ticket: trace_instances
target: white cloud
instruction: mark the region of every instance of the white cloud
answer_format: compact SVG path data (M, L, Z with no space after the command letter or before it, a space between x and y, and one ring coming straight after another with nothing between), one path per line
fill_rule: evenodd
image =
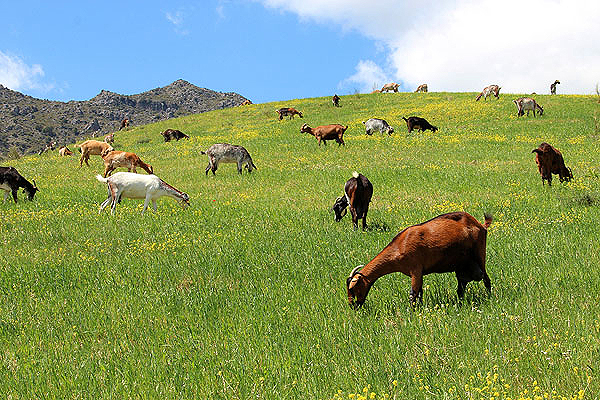
M183 28L185 16L184 12L181 10L174 12L166 12L165 15L166 19L174 25L174 29L177 34L186 35L190 32L188 30Z
M384 84L390 80L383 70L375 63L370 60L360 60L356 68L356 73L340 83L339 87L349 87L358 89L361 92L370 92L375 89L381 88Z
M427 82L432 91L478 91L488 84L497 83L503 87L503 92L530 93L548 93L550 83L557 79L561 80L558 93L591 93L600 78L600 53L595 47L600 40L600 26L597 21L600 14L600 2L593 0L463 0L421 1L373 0L366 2L359 0L258 0L265 6L295 13L301 18L318 22L339 25L342 30L355 30L370 38L383 42L389 50L389 62L393 70L392 79L405 82L408 89Z
M38 79L44 77L44 72L42 66L38 64L34 64L30 66L25 63L20 57L8 54L0 51L0 84L1 84L13 90L42 89L47 91L51 89L53 85L43 84Z

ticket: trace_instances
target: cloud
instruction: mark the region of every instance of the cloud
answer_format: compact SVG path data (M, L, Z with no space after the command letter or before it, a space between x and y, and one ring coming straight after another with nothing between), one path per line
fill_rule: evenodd
M186 35L190 32L188 30L183 28L184 18L185 20L185 13L181 10L174 12L166 12L165 15L166 19L174 25L174 29L177 34Z
M46 91L52 89L53 85L41 83L39 79L44 77L44 72L42 66L38 64L34 64L30 66L25 63L20 57L0 51L0 84L1 84L13 90L17 90L40 89Z
M391 81L386 74L377 64L370 60L360 60L356 68L356 73L351 76L340 83L339 88L350 87L356 87L353 85L358 85L357 89L361 92L370 92L375 89L380 88L385 82Z
M503 92L527 93L531 92L548 93L550 83L557 79L561 80L558 93L591 93L600 78L600 53L594 47L600 39L600 27L596 18L600 13L600 2L592 0L507 0L500 2L496 0L465 0L419 1L373 0L366 2L359 0L257 0L267 7L295 13L302 19L325 24L335 23L343 30L355 30L372 39L383 42L388 50L388 61L393 71L391 79L405 82L405 87L411 89L426 82L433 91L478 91L488 84L497 83L503 87Z

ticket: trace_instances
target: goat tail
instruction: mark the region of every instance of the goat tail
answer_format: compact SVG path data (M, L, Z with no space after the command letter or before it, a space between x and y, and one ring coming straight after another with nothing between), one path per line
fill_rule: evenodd
M541 150L538 148L535 149L534 150L533 148L532 153L536 153L540 155L543 154L542 150Z
M103 183L105 183L109 180L108 179L101 176L102 175L97 174L96 177L97 180Z
M486 212L485 214L484 212L484 219L485 221L483 225L487 230L492 223L493 219L493 218L492 214Z
M402 119L407 122L408 122L408 119L406 117L402 117Z

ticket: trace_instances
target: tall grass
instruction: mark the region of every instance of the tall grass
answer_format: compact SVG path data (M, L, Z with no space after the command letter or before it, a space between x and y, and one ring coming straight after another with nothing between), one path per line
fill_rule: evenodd
M597 214L600 197L600 148L593 117L599 106L593 96L537 96L547 114L539 118L517 116L509 94L498 100L474 102L474 94L441 93L403 94L344 96L338 109L326 98L302 99L216 111L134 128L115 135L117 149L135 151L166 182L190 194L192 206L184 210L171 200L159 200L158 211L141 216L142 201L124 199L113 216L97 213L107 189L93 177L104 169L98 157L91 159L91 167L78 168L77 159L47 155L21 158L10 163L41 188L33 202L0 203L0 398L113 398L318 399L347 398L447 399L596 398L600 392L598 361L600 357L600 268ZM483 221L483 212L492 212L495 219L488 234L487 267L494 288L488 297L481 283L469 284L464 302L456 299L456 279L450 274L425 276L423 304L413 310L408 306L409 278L397 273L379 279L362 308L356 311L346 305L345 278L354 266L368 262L402 229L445 212L463 210ZM336 224L329 209L354 169L368 176L375 188L368 217L369 231L353 233L349 219ZM259 169L239 177L233 164L222 164L214 177L203 174L208 161L199 152L220 141L244 145ZM531 150L545 140L561 150L576 179L569 184L542 185ZM298 132L303 122L313 126L331 123L349 125L344 146L317 146L315 138ZM407 133L401 116L420 115L441 128L437 133ZM361 122L371 117L385 118L397 131L391 136L366 136ZM305 119L276 121L275 108L291 105L304 113ZM192 139L166 143L158 133L167 128L181 129Z

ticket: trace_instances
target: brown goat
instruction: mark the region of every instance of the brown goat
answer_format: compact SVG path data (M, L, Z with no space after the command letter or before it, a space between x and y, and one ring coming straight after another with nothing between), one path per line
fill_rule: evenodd
M551 186L552 178L552 174L559 174L560 183L564 181L569 182L573 177L571 170L565 166L563 157L560 151L549 144L545 142L542 142L537 149L532 150L532 153L536 153L536 157L535 160L544 185L544 180L548 181L549 186Z
M373 187L370 181L364 175L354 172L353 177L348 180L345 184L344 190L345 194L337 198L332 208L335 215L335 221L339 222L347 213L346 207L350 206L354 231L358 228L358 220L362 218L362 229L366 230L367 226L366 221L369 205L373 192Z
M62 156L68 156L74 154L73 152L69 150L66 146L61 146L58 151L59 155Z
M165 142L169 142L170 140L174 139L178 141L181 139L185 138L190 139L190 137L179 130L171 129L167 129L160 134L163 136Z
M88 162L90 155L98 155L102 156L107 153L115 149L111 145L107 143L94 140L87 140L80 144L76 144L75 147L78 147L80 152L82 153L80 160L80 168L84 161L89 166Z
M326 140L334 140L340 145L345 145L343 139L343 135L349 126L343 127L342 125L336 124L329 125L323 126L319 126L315 128L311 128L305 123L301 128L300 133L309 133L314 136L317 140L320 147L321 141L326 145Z
M124 118L121 122L121 124L119 130L119 131L123 129L128 130L130 124L130 120L129 122L128 118Z
M428 129L435 133L438 129L437 127L430 124L426 119L420 117L412 116L407 118L401 117L406 121L409 134L415 129L420 132L423 132Z
M114 134L109 134L104 137L104 142L111 144L111 145L114 144Z
M427 93L428 91L428 86L427 84L423 84L419 86L418 86L416 90L415 89L415 93L424 92L422 93Z
M254 104L251 102L253 101L251 101L247 99L239 105L243 106L250 105Z
M149 174L153 174L153 167L150 165L143 162L135 153L120 151L112 151L102 156L105 166L104 177L110 176L115 169L119 167L125 167L129 169L127 171L136 173L136 167L139 167L143 169Z
M457 293L459 298L463 298L466 285L471 281L483 281L487 291L491 292L491 282L485 268L487 228L492 224L492 217L486 213L483 225L467 212L455 212L438 216L426 222L409 227L400 232L380 253L365 266L356 267L346 281L348 299L350 306L359 306L363 304L371 287L378 278L393 272L401 272L411 278L410 303L414 304L417 298L422 300L423 276L432 273L455 272L458 283Z
M300 118L303 118L303 114L297 110L293 108L288 107L284 107L277 110L275 111L277 112L279 116L279 120L282 120L284 116L288 116L291 120L295 115L299 115Z

